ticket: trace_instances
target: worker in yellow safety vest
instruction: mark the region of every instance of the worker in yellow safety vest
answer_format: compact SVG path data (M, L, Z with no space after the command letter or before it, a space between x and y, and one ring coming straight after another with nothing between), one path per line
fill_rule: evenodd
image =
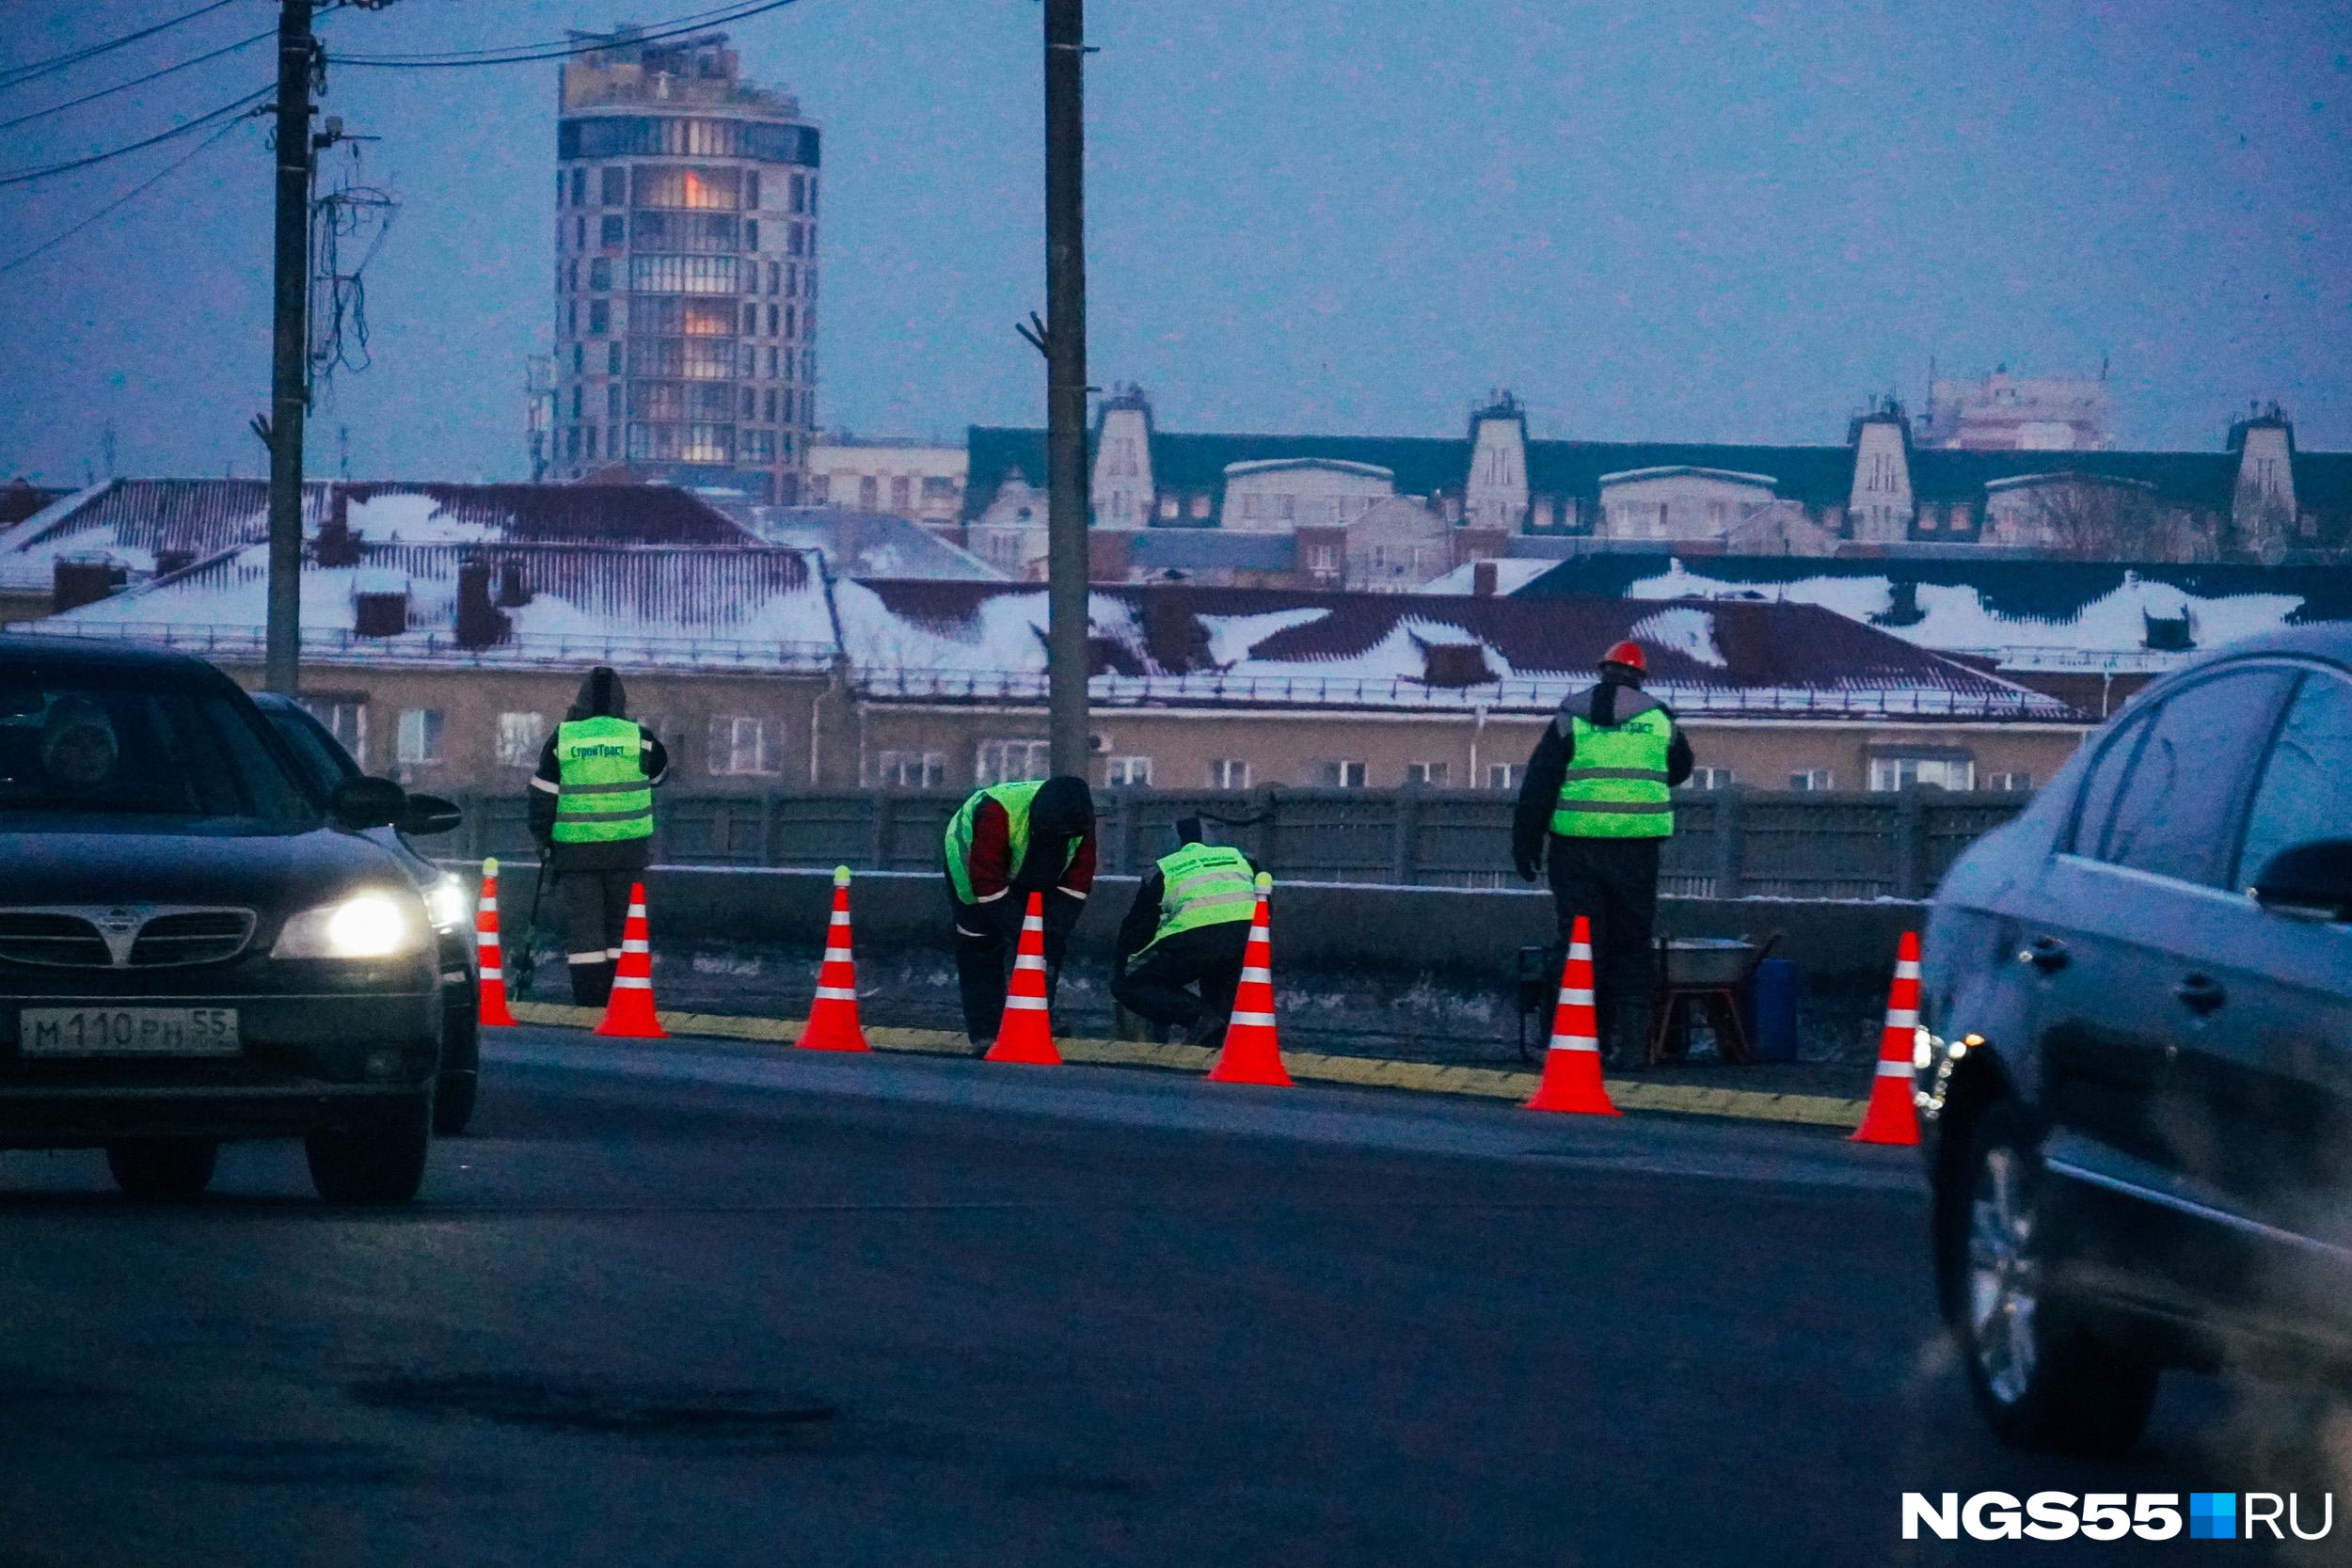
M961 1001L970 1040L982 1051L993 1042L1003 1015L1009 971L1030 893L1041 894L1048 999L1056 992L1068 939L1094 882L1097 852L1095 815L1089 786L1083 777L1060 776L1046 780L997 784L974 792L949 820L942 851L953 920Z
M1661 847L1675 830L1670 788L1688 780L1692 770L1692 752L1670 708L1642 689L1648 667L1640 644L1619 641L1601 657L1597 683L1569 694L1532 753L1517 803L1513 839L1514 864L1523 880L1534 881L1547 856L1561 944L1567 944L1577 915L1590 919L1602 1041L1614 1060L1639 1059L1649 1033L1655 983L1652 954Z
M1255 865L1237 849L1206 845L1201 818L1185 816L1174 825L1179 846L1141 878L1136 895L1119 934L1112 995L1123 1006L1159 1028L1181 1029L1191 1043L1213 1044L1221 1039L1238 989L1255 906Z
M555 874L573 1000L582 1006L604 1006L622 949L629 891L649 863L654 822L653 791L666 777L668 759L661 742L627 717L625 690L615 671L598 666L587 675L569 712L543 748L529 793L529 821L546 865Z

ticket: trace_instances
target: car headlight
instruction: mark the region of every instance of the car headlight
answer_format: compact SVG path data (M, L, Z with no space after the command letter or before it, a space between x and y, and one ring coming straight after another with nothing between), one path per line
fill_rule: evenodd
M437 930L447 931L469 925L473 915L473 901L463 879L453 873L446 873L425 892L424 898L428 917Z
M420 950L426 941L423 908L417 896L370 889L300 912L287 921L271 952L275 958L371 959L398 957Z

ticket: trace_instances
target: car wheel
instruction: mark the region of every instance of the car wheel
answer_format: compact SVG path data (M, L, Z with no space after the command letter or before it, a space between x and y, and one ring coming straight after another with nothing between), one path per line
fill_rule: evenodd
M150 1138L110 1144L105 1150L109 1171L118 1187L127 1196L141 1200L185 1200L199 1196L208 1187L216 1168L218 1145L206 1139Z
M306 1138L306 1153L314 1186L322 1199L337 1204L396 1204L413 1199L421 1186L431 1139L431 1115L421 1104L390 1119L317 1131Z
M479 1078L476 1070L455 1070L439 1077L436 1093L433 1117L433 1132L436 1136L451 1137L464 1133L472 1119L478 1099Z
M1975 1402L1998 1438L2008 1446L2030 1450L2088 1455L2119 1455L2137 1443L2149 1418L2160 1370L2153 1359L2104 1328L2094 1314L2048 1291L2050 1254L2038 1137L2021 1109L2006 1100L1988 1106L1973 1122L1965 1156L1948 1170L1937 1192L1938 1271L1946 1308Z

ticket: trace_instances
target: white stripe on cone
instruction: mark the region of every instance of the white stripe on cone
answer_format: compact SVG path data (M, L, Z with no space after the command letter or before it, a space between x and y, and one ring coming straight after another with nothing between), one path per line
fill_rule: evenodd
M1909 1079L1913 1076L1913 1069L1908 1062L1886 1059L1877 1064L1876 1076L1883 1077Z
M856 991L850 988L830 987L821 986L816 989L815 995L817 999L842 1002L853 1002L858 999Z
M484 912L496 913L499 907L497 898L494 895L481 898L478 907Z
M1013 1010L1026 1010L1043 1011L1047 1009L1047 1001L1042 997L1032 997L1015 994L1008 997L1007 1007Z
M851 950L845 947L829 947L825 950L822 961L826 964L840 963L848 963L852 961Z
M1899 960L1894 976L1899 980L1908 979L1915 980L1920 978L1921 971L1919 963L1915 960Z
M1917 1022L1917 1013L1915 1009L1899 1009L1890 1008L1886 1014L1884 1028L1909 1030L1915 1028Z
M1555 1051L1575 1051L1597 1053L1598 1048L1597 1041L1589 1037L1575 1036L1554 1036L1549 1048Z
M1229 1022L1232 1025L1272 1027L1276 1024L1275 1015L1269 1012L1243 1012L1237 1011L1230 1015Z
M612 982L613 989L643 990L651 990L650 977L631 976L616 976Z
M1560 1000L1565 1005L1590 1006L1595 1005L1595 993L1589 990L1571 990L1564 988L1560 994Z
M496 967L485 967L480 970L480 978L485 981L502 980L502 970Z
M833 911L829 923L832 927L847 927L851 924L848 911Z
M1244 969L1241 974L1241 983L1246 984L1253 983L1271 984L1271 974L1269 969L1263 967L1252 967Z

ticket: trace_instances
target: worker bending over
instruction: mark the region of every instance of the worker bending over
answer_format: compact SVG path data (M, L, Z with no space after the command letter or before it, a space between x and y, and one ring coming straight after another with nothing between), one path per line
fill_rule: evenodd
M1221 1039L1239 984L1255 906L1255 865L1237 849L1205 845L1201 819L1188 816L1174 824L1180 846L1145 874L1119 935L1112 994L1120 1005L1158 1027L1180 1029L1192 1044L1213 1044Z
M1669 707L1642 690L1647 662L1638 643L1621 641L1602 655L1597 684L1570 693L1532 753L1514 816L1514 863L1522 879L1534 881L1547 845L1559 938L1565 949L1578 915L1590 919L1600 1034L1613 1062L1638 1061L1646 1052L1654 992L1652 947L1661 844L1675 831L1669 787L1685 783L1692 771L1692 753Z
M959 986L968 1038L982 1050L994 1041L1004 1008L1009 969L1030 893L1042 893L1046 988L1049 1004L1056 991L1067 942L1093 883L1098 856L1091 790L1082 777L1059 776L1048 780L1001 784L974 792L951 818L945 836L944 856L954 924Z

